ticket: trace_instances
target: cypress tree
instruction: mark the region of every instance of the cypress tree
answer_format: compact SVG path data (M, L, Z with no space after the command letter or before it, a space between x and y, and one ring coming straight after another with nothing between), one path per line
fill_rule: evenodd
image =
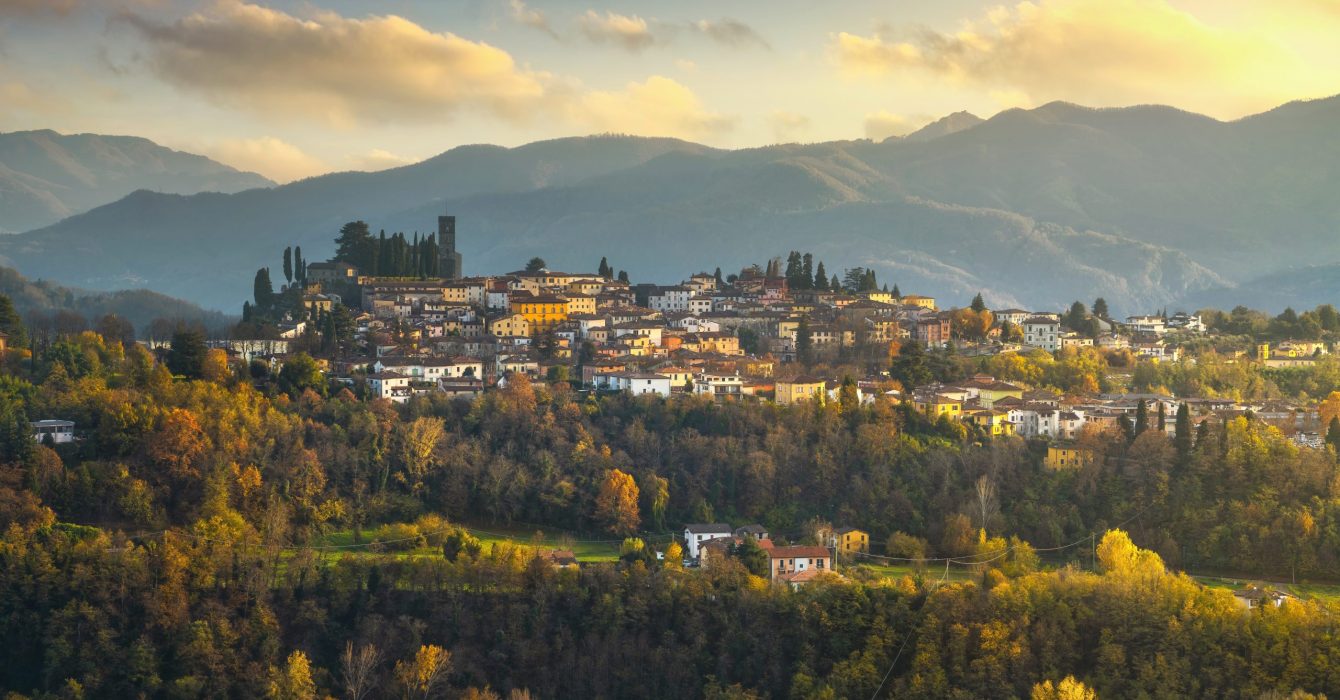
M902 295L897 284L895 283L892 290L892 295L894 298L901 299Z
M285 247L282 256L282 268L287 283L291 284L294 278L293 251L291 247Z
M829 283L824 264L821 260L817 266L814 274L813 283L813 288L820 291L830 291Z
M814 259L812 253L805 253L802 258L802 267L799 282L799 287L803 289L813 289L815 276L814 267Z
M1340 453L1340 416L1332 417L1329 424L1326 438L1326 442L1338 453Z
M1145 401L1142 399L1138 402L1134 427L1134 435L1138 436L1148 429L1148 409Z
M1161 401L1158 406L1157 422L1158 430L1161 434L1166 434L1166 411L1165 406Z
M306 278L306 269L307 263L302 257L300 246L295 246L293 255L294 259L294 277L300 284L305 284Z
M1183 402L1178 409L1175 422L1175 436L1174 441L1176 450L1180 460L1184 461L1189 458L1192 451L1193 442L1191 423L1189 407Z
M721 268L719 266L715 268L714 278L718 286L723 286L725 283L723 279Z

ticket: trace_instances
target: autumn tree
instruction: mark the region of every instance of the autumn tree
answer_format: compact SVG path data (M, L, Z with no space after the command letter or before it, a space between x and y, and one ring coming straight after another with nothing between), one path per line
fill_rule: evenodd
M291 653L283 669L272 667L268 684L267 697L271 700L314 700L316 696L316 687L311 675L310 663L307 656L299 650Z
M1067 676L1058 682L1048 680L1034 685L1031 692L1031 700L1097 700L1097 693L1072 676Z
M445 692L447 679L452 661L450 652L436 645L421 645L412 660L396 662L394 676L408 700L426 700L437 697Z
M429 417L420 417L399 426L396 433L396 453L401 469L396 475L397 480L409 487L411 492L417 494L423 491L425 485L424 481L438 463L437 451L445 436L444 422L440 419Z
M636 532L640 523L638 507L639 490L632 476L618 469L612 469L606 475L601 485L596 501L595 519L603 524L611 532L617 534L630 534Z

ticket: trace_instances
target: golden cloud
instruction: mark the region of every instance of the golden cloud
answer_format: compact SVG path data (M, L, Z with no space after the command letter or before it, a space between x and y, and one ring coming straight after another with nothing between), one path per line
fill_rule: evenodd
M1102 105L1147 101L1167 102L1222 114L1237 114L1314 91L1296 81L1309 73L1298 56L1284 45L1253 31L1209 26L1162 0L1042 0L992 9L984 19L970 23L954 34L921 29L894 38L886 31L869 37L844 32L837 34L830 48L840 67L849 74L884 76L919 73L995 89L1022 102L1067 99Z
M595 91L582 96L570 109L571 120L587 124L604 131L651 136L673 136L688 139L703 139L713 137L733 128L735 120L707 110L692 91L672 79L661 76L652 76L643 83L629 83L624 90L615 92Z
M296 146L275 137L263 137L250 139L228 139L203 148L205 154L218 161L239 169L258 173L278 182L283 183L328 172L332 169L325 162L304 152Z
M864 132L866 137L877 142L896 136L902 136L914 130L917 125L914 121L904 116L882 110L868 115L864 118Z
M163 80L182 89L198 92L214 102L272 117L320 121L330 126L349 127L366 123L441 122L466 109L520 124L556 119L587 128L627 133L698 138L729 128L732 120L707 110L689 88L669 78L655 76L617 91L592 91L577 81L519 67L507 51L448 33L435 33L397 15L352 19L325 11L306 19L236 0L222 0L210 13L198 13L172 23L160 23L132 13L124 17L147 41L149 67ZM528 11L523 3L513 8Z
M505 50L447 33L433 33L404 18L386 15L353 20L327 11L306 19L236 0L223 0L210 14L195 14L167 25L133 13L124 16L148 41L150 67L159 77L178 87L201 92L213 101L272 114L321 119L329 124L347 126L360 122L437 121L461 109L476 109L514 120L524 119L546 98L546 76L519 68Z

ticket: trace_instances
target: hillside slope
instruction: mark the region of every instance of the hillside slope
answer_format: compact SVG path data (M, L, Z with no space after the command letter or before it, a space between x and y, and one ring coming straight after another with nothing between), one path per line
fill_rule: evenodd
M51 224L69 216L117 200L137 190L146 189L169 193L190 194L206 191L233 192L275 184L256 173L242 172L199 155L170 150L144 138L90 134L63 135L49 130L0 133L0 232L17 232Z

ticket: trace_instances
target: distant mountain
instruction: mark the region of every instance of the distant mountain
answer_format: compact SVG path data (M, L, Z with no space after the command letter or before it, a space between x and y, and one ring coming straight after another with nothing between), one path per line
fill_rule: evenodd
M197 322L211 330L221 330L234 323L235 319L218 312L206 310L195 304L144 289L93 292L65 287L46 281L29 279L10 268L0 267L0 294L10 297L19 313L25 316L31 312L52 313L63 310L74 311L84 316L91 324L104 315L114 313L128 319L141 334L156 319Z
M202 156L170 150L144 138L87 134L63 135L50 130L0 133L0 232L23 231L54 223L71 215L117 200L139 189L185 194L207 191L232 192L275 184L255 173L241 172Z
M966 111L961 111L946 116L927 125L903 137L904 140L914 142L923 142L932 140L969 129L983 122L984 120Z
M1180 308L1191 310L1206 308L1230 309L1238 305L1273 312L1279 312L1290 306L1299 311L1323 304L1334 304L1340 307L1340 263L1326 265L1310 266L1282 270L1229 287L1216 287L1197 292L1180 301Z
M377 229L429 232L443 210L458 215L458 236L468 274L507 271L538 254L556 268L592 270L602 255L638 279L671 283L694 271L719 265L727 271L796 249L813 251L837 274L843 266L872 266L883 281L960 304L980 289L991 302L1056 309L1074 300L1105 296L1116 312L1146 311L1295 266L1340 261L1340 129L1340 97L1294 104L1229 123L1159 105L1097 110L1059 102L1028 110L1007 110L983 122L965 113L948 117L904 139L776 146L728 151L667 139L604 137L561 139L509 149L487 146L460 147L419 164L382 172L333 174L270 189L186 196L139 192L112 204L0 242L0 255L26 272L94 288L148 286L216 308L232 309L250 295L252 270L275 265L282 246L299 243L311 260L328 256L339 224L360 217Z

